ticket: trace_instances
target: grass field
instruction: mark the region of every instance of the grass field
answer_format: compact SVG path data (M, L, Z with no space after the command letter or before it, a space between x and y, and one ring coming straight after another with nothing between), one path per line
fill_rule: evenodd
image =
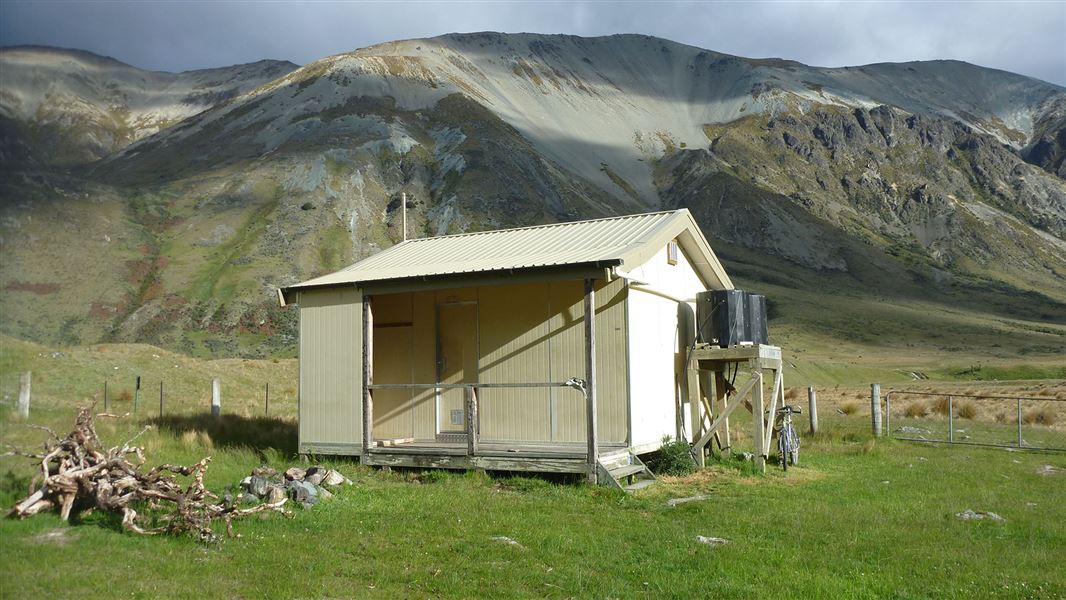
M860 598L988 597L1055 598L1066 596L1066 574L1060 564L1066 545L1066 472L1038 474L1045 464L1066 470L1066 456L974 448L921 445L868 438L868 415L827 417L817 439L805 439L801 468L758 476L739 460L727 460L686 478L666 478L658 485L632 495L577 483L470 473L376 471L343 461L332 463L356 482L331 500L286 519L276 516L237 523L238 538L208 547L189 539L143 538L120 532L114 518L90 514L67 526L51 515L0 522L0 572L4 596L148 597L197 595L209 597L627 597L656 596ZM192 462L207 453L214 457L206 483L217 492L263 462L281 468L293 464L294 422L232 416L220 427L189 417L184 430L161 428L144 438L149 462ZM24 458L0 458L0 501L10 506L24 492L31 467ZM26 447L41 439L40 432L4 417L4 441ZM110 420L99 428L104 440L118 443L141 428L138 422ZM32 421L59 426L72 420L72 410L41 410ZM997 512L1006 522L962 521L953 515L966 509ZM699 494L708 498L669 509L666 499ZM696 541L696 535L723 537L731 543L715 548ZM492 540L507 535L522 546Z
M1065 598L1066 456L985 448L919 444L870 438L868 375L884 374L841 367L821 375L837 382L818 386L822 433L804 440L801 468L755 475L748 463L728 459L686 478L664 478L659 484L631 495L572 481L490 474L371 470L349 461L327 462L356 481L332 499L287 519L276 515L236 523L240 537L210 547L186 538L143 538L124 533L110 515L87 514L66 525L53 515L0 522L0 596L229 597L583 597L1034 598ZM151 423L155 428L142 438L149 463L192 463L207 455L214 457L205 484L218 493L261 464L282 468L296 464L295 361L199 360L141 345L111 345L52 349L4 337L0 346L0 437L4 444L31 450L44 439L41 432L14 418L10 410L20 370L34 371L31 422L67 431L78 405L101 399L103 378L111 381L112 413L130 410L133 377L139 373L146 383L140 412L124 419L100 421L99 430L106 443L121 443ZM941 372L944 380L886 384L882 388L939 393L1012 394L1051 399L1066 397L1066 381L975 381L960 361ZM0 502L9 506L26 493L33 467L24 457L0 456ZM993 432L1007 436L1012 424L998 421L999 406L979 405L959 435ZM916 399L893 404L893 427L910 422L940 433L946 422L929 397L929 416L905 422L902 415ZM223 379L223 418L216 422L207 415L211 377ZM1052 424L1026 423L1034 437L1063 438L1066 414ZM1005 522L963 521L953 515L966 509L997 512ZM788 402L805 404L805 390L793 375ZM168 397L163 419L158 418L158 382L163 380ZM264 383L271 382L271 418L262 416ZM730 542L717 548L697 542L697 536L723 537ZM667 499L696 495L708 498L669 508ZM735 427L738 446L747 447L746 427ZM506 535L520 546L492 539Z

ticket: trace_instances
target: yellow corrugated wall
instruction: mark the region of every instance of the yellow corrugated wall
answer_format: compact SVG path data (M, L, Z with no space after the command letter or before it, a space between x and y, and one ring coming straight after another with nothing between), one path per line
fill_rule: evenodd
M362 293L354 287L304 291L300 293L299 306L300 315L299 446L300 452L343 454L360 454L362 441L362 338L361 334Z

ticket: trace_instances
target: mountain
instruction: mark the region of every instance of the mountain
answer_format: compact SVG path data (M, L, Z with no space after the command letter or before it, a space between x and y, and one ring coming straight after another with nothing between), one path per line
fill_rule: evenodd
M131 143L161 131L182 120L240 95L298 68L294 63L268 60L230 67L173 73L145 71L110 58L82 51L30 46L0 48L0 125L3 137L0 158L6 165L24 163L60 166L77 165L105 158Z
M273 305L272 288L343 266L398 241L399 194L407 191L410 234L428 235L682 207L690 208L728 267L744 285L772 292L777 331L800 338L949 349L964 346L992 354L1066 352L1066 183L1062 176L1066 132L1066 89L1042 81L950 60L822 69L780 59L746 59L635 34L601 37L482 33L393 42L326 58L297 69L279 62L231 67L228 76L148 74L108 59L57 50L6 49L0 112L4 123L0 285L6 333L39 340L82 342L102 339L147 341L193 353L259 355L293 350L295 315ZM899 309L886 318L903 320L874 336L862 317L870 301ZM124 97L126 135L101 116L116 96ZM54 89L29 74L37 63L51 65ZM18 78L5 75L20 53Z

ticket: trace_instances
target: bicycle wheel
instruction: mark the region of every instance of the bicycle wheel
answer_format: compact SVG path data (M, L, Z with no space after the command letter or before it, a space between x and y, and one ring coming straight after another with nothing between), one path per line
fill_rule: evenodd
M783 471L787 472L789 452L788 443L788 437L786 428L782 427L778 433L778 442L779 458Z

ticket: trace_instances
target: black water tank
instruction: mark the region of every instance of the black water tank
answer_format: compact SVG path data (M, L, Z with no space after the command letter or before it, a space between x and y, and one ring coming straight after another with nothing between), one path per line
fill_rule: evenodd
M757 344L768 344L767 308L765 295L753 294L746 294L746 333L744 341L748 341Z
M716 344L724 348L739 344L746 336L746 294L741 290L715 290L697 294L697 330L698 340L703 343Z

